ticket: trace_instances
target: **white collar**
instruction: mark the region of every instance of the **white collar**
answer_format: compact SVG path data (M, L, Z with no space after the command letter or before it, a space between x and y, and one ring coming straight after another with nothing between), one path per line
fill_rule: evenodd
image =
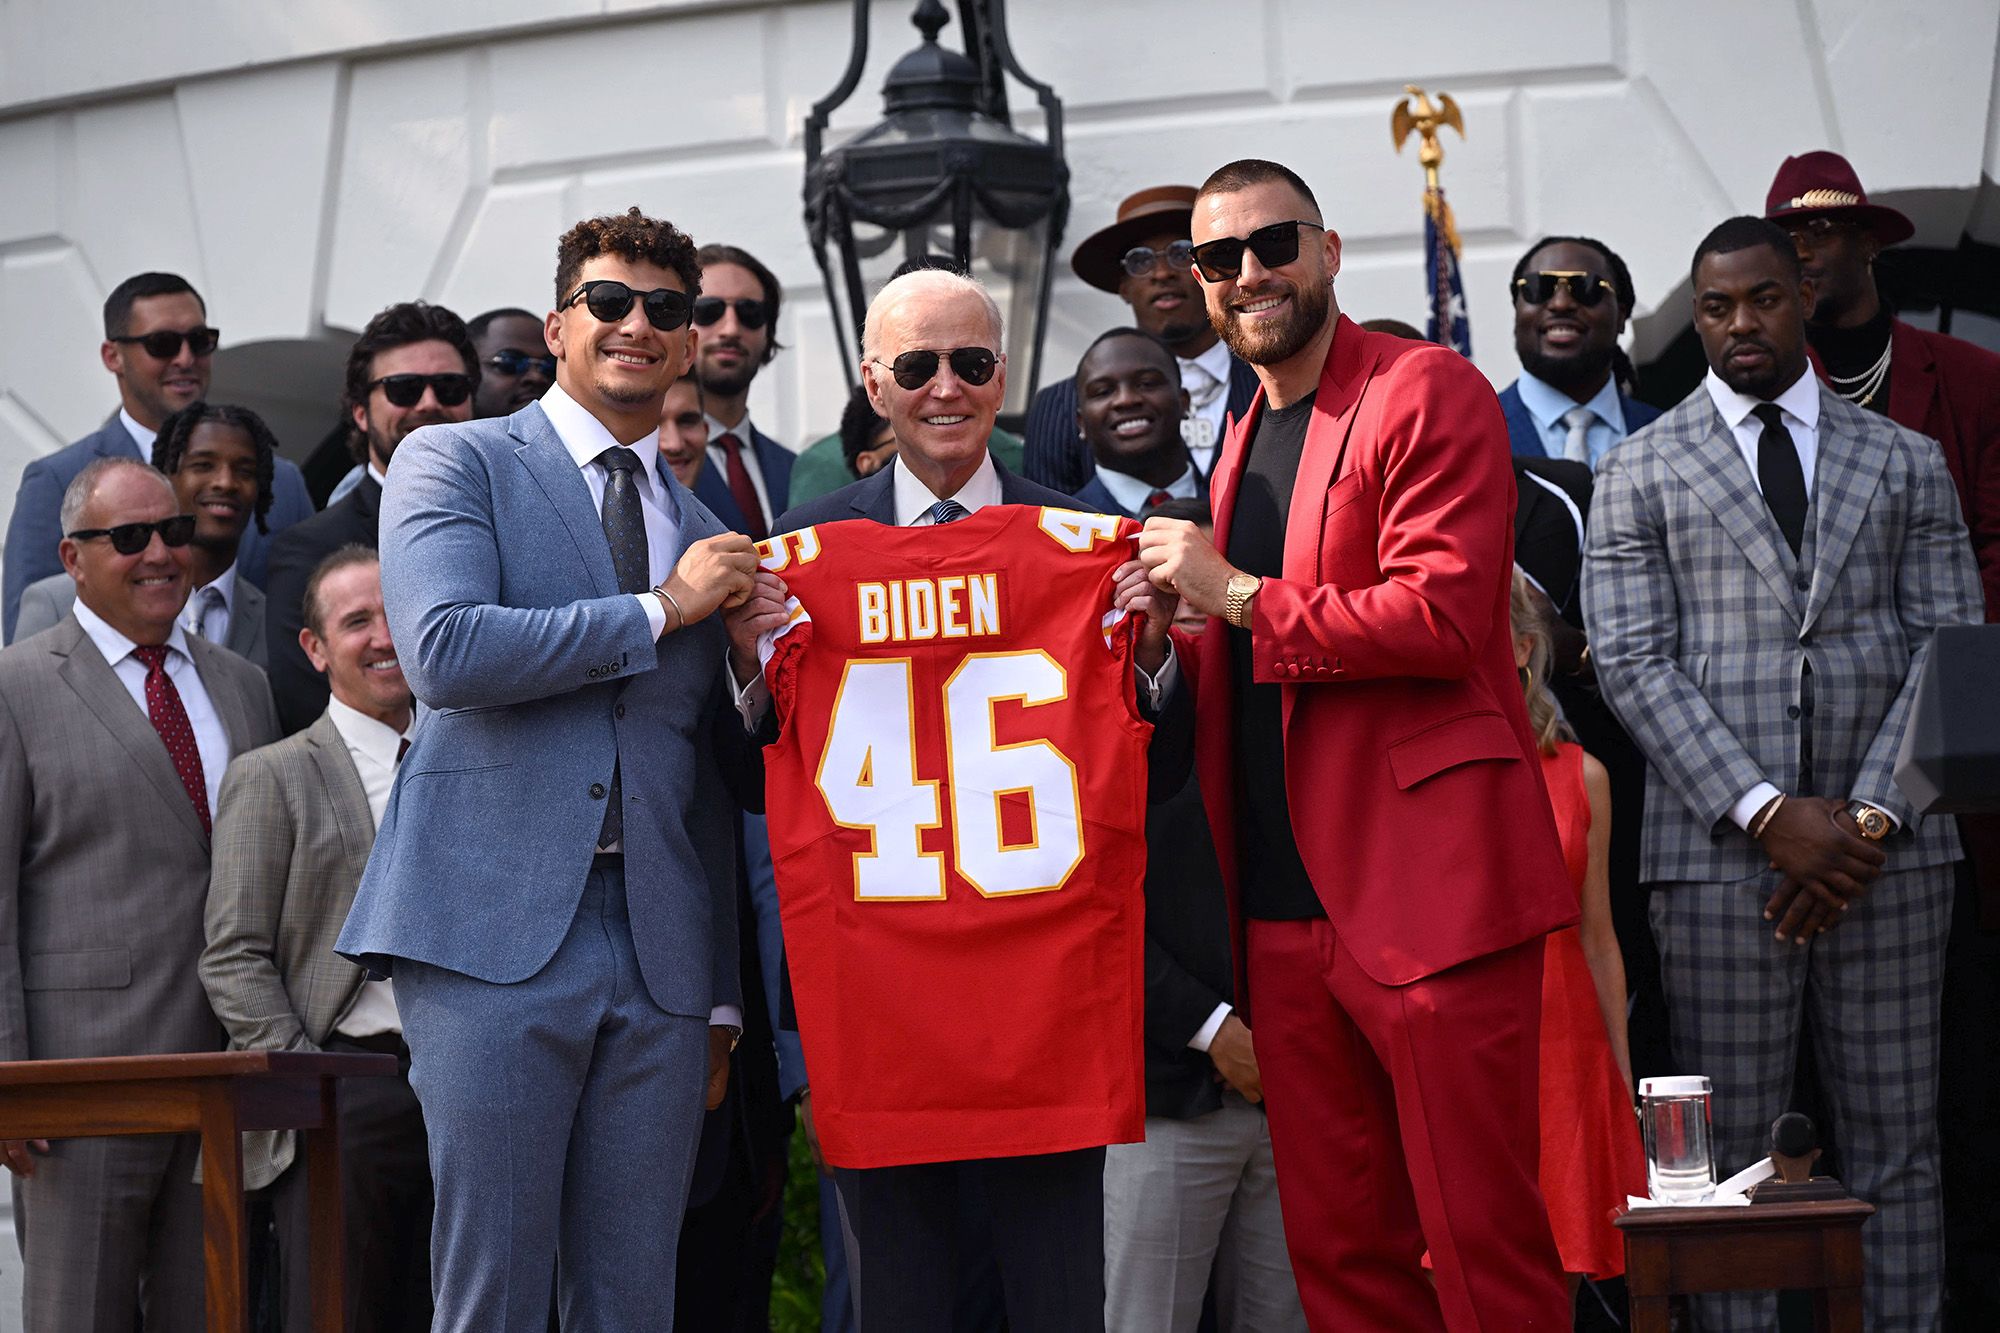
M1622 434L1625 428L1616 377L1611 375L1595 395L1580 404L1565 393L1523 369L1517 378L1516 389L1523 405L1543 431L1550 430L1578 405L1590 408L1600 420Z
M1218 338L1212 346L1195 358L1176 358L1183 368L1191 365L1198 366L1220 384L1227 385L1230 380L1230 355L1227 344Z
M376 482L378 486L386 487L386 473L376 465L371 455L365 466L366 475Z
M345 703L337 697L329 697L328 712L336 729L349 747L358 750L382 767L394 769L400 742L410 734L409 730L401 732ZM414 728L414 710L412 711L412 731Z
M1816 434L1820 410L1819 384L1809 365L1796 381L1771 401L1785 414ZM1764 400L1742 394L1726 385L1711 367L1702 381L1716 408L1732 431L1736 430Z
M141 458L150 463L152 446L157 438L158 432L141 424L121 405L118 416L120 421L137 444Z
M559 438L579 469L586 467L608 448L625 446L637 455L641 465L642 484L650 488L655 482L658 448L657 430L650 431L628 446L617 440L603 423L577 402L558 384L552 384L540 402Z
M79 597L73 604L73 612L87 635L98 649L107 663L115 668L117 664L132 654L137 645L120 631L111 626ZM183 629L176 618L164 645L192 663L192 658Z
M970 513L1002 502L1000 481L990 453L985 453L977 469L957 493L949 497L938 497L899 460L893 470L892 480L895 518L898 526L910 526L942 499L948 498L956 501Z
M1141 479L1100 466L1095 469L1095 475L1119 506L1129 513L1143 516L1146 511L1146 501L1156 488ZM1198 493L1194 469L1190 464L1175 481L1160 489L1177 498L1191 497Z
M225 610L233 613L234 599L234 589L237 578L238 562L232 562L225 570L202 588L213 588L219 595ZM190 592L190 602L202 589L198 588Z
M756 434L751 422L750 414L746 407L743 417L733 426L726 426L711 414L704 413L710 447L719 448L720 436L726 433L735 435L740 445L745 448L754 448Z

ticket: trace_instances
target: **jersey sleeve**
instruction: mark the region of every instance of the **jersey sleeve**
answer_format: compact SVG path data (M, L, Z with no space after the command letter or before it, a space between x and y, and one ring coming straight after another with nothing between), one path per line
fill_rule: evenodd
M798 662L812 641L812 617L795 591L786 599L787 622L761 635L758 644L759 660L781 723L788 716L796 691ZM803 576L803 567L819 557L822 547L816 526L777 535L757 544L761 569L795 580Z

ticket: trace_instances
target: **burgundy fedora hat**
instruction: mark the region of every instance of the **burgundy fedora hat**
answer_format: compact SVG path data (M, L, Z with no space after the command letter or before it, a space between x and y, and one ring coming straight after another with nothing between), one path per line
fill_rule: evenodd
M1851 222L1872 233L1883 247L1892 246L1913 236L1915 227L1903 213L1890 207L1869 203L1853 167L1841 154L1822 150L1788 157L1779 168L1767 195L1766 218L1781 224L1793 218L1823 216Z
M1121 261L1126 251L1150 237L1169 231L1184 238L1190 234L1192 210L1198 191L1194 186L1168 185L1149 188L1131 195L1120 204L1113 223L1084 239L1072 254L1072 268L1088 285L1115 294L1125 276Z

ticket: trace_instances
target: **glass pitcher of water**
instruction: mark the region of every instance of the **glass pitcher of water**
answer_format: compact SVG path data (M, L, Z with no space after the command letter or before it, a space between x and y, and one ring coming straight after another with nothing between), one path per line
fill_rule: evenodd
M1715 1181L1710 1122L1711 1081L1707 1076L1648 1077L1640 1082L1642 1128L1647 1159L1650 1195L1656 1203L1685 1206L1703 1203L1713 1195Z

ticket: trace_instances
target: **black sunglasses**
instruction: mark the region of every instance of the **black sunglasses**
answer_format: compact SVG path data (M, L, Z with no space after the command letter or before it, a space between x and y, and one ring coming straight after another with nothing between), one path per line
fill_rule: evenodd
M984 347L959 347L945 352L923 349L904 352L887 364L875 358L875 364L886 365L901 388L914 391L922 388L936 375L941 359L948 359L952 371L959 379L972 386L983 386L991 380L998 363L996 353Z
M156 532L167 547L175 548L187 546L194 534L196 519L194 515L175 515L158 521L128 523L106 528L78 530L66 534L69 539L80 541L103 537L109 539L114 550L124 556L136 555L146 550Z
M726 309L734 308L739 324L746 329L760 329L768 322L765 303L759 300L747 298L728 300L719 297L705 296L695 300L692 305L692 319L697 326L707 327L721 321Z
M1247 236L1219 238L1191 247L1191 256L1204 278L1213 283L1235 278L1240 274L1244 250L1248 248L1265 268L1274 269L1295 262L1300 250L1299 228L1308 227L1323 230L1321 225L1303 219L1270 224L1256 229Z
M614 323L624 320L635 300L641 300L649 323L660 331L671 331L685 326L689 320L691 303L687 293L668 288L639 292L622 282L614 280L594 280L581 284L558 308L567 309L581 297L590 313L601 322Z
M556 369L556 361L553 356L533 355L514 349L503 349L487 359L484 364L504 375L517 377L531 370L536 371L544 377L553 379Z
M1172 270L1186 269L1192 261L1194 249L1191 241L1179 240L1173 242L1162 252L1147 246L1136 246L1126 251L1121 260L1122 267L1128 275L1136 277L1149 275L1162 258Z
M1559 289L1567 290L1572 300L1580 307L1594 307L1606 297L1614 294L1612 283L1602 276L1578 271L1538 271L1515 279L1514 288L1520 299L1531 305L1542 306L1552 300Z
M186 331L158 330L142 335L112 337L109 341L125 344L138 344L153 358L168 362L178 355L184 342L190 346L196 357L211 355L219 344L219 330L202 324Z
M386 399L393 405L400 408L414 407L420 402L427 386L442 406L456 406L465 402L472 394L473 382L469 375L453 373L432 375L398 374L382 377L370 382L369 389L381 386Z

